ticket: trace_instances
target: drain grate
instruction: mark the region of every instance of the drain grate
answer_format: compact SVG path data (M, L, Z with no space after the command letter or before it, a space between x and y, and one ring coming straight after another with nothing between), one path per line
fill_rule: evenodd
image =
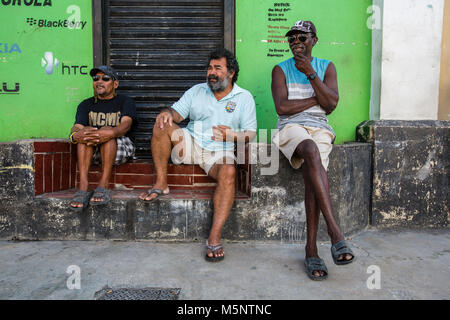
M96 300L177 300L181 291L181 288L118 288L114 289L108 287L96 292L94 296Z

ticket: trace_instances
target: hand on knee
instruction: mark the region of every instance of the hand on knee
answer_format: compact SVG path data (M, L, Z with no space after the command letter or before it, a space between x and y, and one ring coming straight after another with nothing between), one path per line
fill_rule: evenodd
M160 136L162 134L166 134L169 127L168 123L166 123L163 128L160 128L156 123L153 127L153 136Z
M219 173L219 182L226 184L233 184L235 183L236 169L234 165L223 165L220 170Z

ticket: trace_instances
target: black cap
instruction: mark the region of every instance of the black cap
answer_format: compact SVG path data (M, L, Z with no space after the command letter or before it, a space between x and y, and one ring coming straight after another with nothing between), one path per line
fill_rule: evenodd
M104 73L104 74L109 76L115 80L118 80L118 75L116 71L111 67L103 65L103 66L96 67L90 70L90 75L93 76L100 72Z
M294 26L292 26L291 30L286 33L286 37L299 31L301 32L310 33L314 33L312 34L316 35L316 28L312 22L310 21L306 21L300 20L295 23Z

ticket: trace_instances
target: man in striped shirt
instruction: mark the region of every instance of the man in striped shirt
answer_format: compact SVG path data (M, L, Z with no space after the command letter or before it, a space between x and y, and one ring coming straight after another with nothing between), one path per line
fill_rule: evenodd
M323 213L331 240L333 258L336 264L346 264L354 261L354 255L346 244L342 233L334 218L327 173L328 159L336 135L328 122L327 116L336 108L339 99L336 68L331 61L317 58L312 56L312 50L318 40L315 25L310 21L297 21L294 25L286 34L293 57L275 66L272 72L272 93L278 118L277 133L273 136L272 141L289 160L293 168L298 169L301 165L305 186L305 202L307 229L307 236L305 266L309 277L314 280L322 280L327 278L328 272L323 260L319 258L316 243L320 210Z

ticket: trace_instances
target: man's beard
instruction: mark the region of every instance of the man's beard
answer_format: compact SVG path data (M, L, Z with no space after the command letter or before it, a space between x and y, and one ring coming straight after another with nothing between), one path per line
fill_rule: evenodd
M105 86L103 86L103 93L99 93L97 88L94 89L94 96L96 100L99 96L100 99L105 99L103 98L107 97L112 94L115 98L116 94L115 88L111 88L113 89L111 91L107 91Z
M107 96L111 94L115 94L115 89L113 88L109 91L107 91L106 87L103 87L102 93L99 93L99 91L96 87L95 90L95 94L97 94L99 96Z
M99 86L95 88L95 94L99 96L103 96L107 94L106 87L104 86ZM102 91L104 92L100 94L99 91L99 88L101 92Z
M207 83L210 88L213 92L220 92L224 91L227 88L229 81L228 73L227 76L222 80L219 79L219 77L212 75L211 74L208 78L207 76ZM213 83L209 80L214 79L217 81Z

